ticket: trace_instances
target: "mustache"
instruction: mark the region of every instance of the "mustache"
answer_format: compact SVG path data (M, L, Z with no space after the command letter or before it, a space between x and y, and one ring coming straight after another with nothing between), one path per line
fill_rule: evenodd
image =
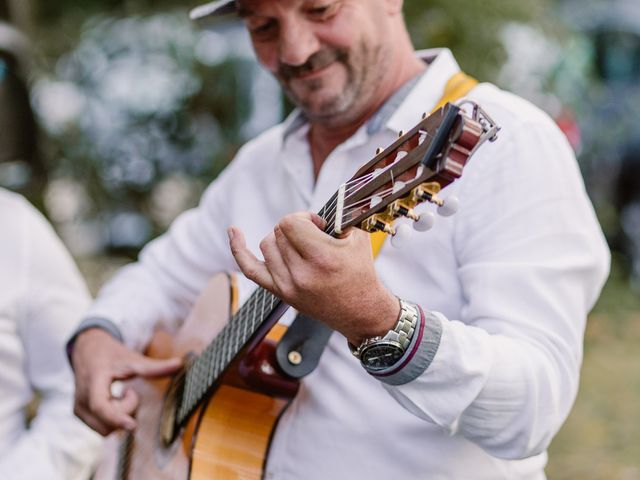
M336 61L346 63L348 56L347 52L337 49L325 49L311 55L303 65L290 65L281 63L278 68L278 76L283 80L287 81L300 76L320 70L323 68Z

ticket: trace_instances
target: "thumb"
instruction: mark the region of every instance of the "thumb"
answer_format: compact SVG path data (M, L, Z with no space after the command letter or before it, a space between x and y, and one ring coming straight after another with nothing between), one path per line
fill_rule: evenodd
M155 359L136 353L130 364L131 372L134 376L138 376L150 378L161 377L173 374L180 370L183 364L182 358L178 357L174 357L166 359Z

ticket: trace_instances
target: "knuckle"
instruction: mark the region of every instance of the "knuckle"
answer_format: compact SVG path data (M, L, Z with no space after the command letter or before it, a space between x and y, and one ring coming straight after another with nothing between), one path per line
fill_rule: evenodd
M293 298L295 295L295 290L291 284L286 283L276 280L274 280L275 291L276 295L285 300Z
M299 292L309 292L313 287L314 283L313 279L310 275L304 274L299 274L293 277L293 282L295 289Z
M282 218L278 225L278 226L281 230L285 230L290 229L294 221L294 214L290 214Z
M253 267L249 266L243 269L243 273L248 279L252 280L256 280L258 276L257 270Z
M90 411L100 417L105 417L107 412L106 406L102 400L94 397L90 399L88 404Z
M268 236L267 236L260 242L259 247L263 254L265 254L265 252L269 251L270 248L272 243L272 237Z

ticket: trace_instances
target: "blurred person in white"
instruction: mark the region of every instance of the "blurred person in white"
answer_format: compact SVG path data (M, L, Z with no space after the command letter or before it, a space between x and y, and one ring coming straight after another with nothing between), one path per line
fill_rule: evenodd
M43 216L20 195L0 188L0 480L81 480L89 478L100 451L101 438L73 415L74 386L72 373L65 356L64 343L90 302L89 292L70 255ZM25 410L37 393L39 402L35 416L27 426Z
M73 377L64 354L64 340L73 329L90 300L90 295L69 254L43 216L22 195L0 188L0 480L82 480L88 478L98 455L101 439L73 416ZM10 23L0 21L0 165L22 165L26 168L36 166L37 134L24 73L28 62L28 43L26 37ZM3 167L0 171L0 183L33 194L41 186L40 182L15 182L15 169ZM37 394L39 402L34 418L27 424L27 407Z

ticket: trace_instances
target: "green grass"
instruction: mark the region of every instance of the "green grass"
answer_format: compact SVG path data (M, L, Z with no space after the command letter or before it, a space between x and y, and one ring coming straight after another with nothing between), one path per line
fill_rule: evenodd
M640 292L635 292L630 289L616 263L600 299L589 318L585 340L585 351L580 390L572 413L552 444L547 474L550 480L573 480L612 479L629 480L640 479L640 356L637 349L640 344Z

